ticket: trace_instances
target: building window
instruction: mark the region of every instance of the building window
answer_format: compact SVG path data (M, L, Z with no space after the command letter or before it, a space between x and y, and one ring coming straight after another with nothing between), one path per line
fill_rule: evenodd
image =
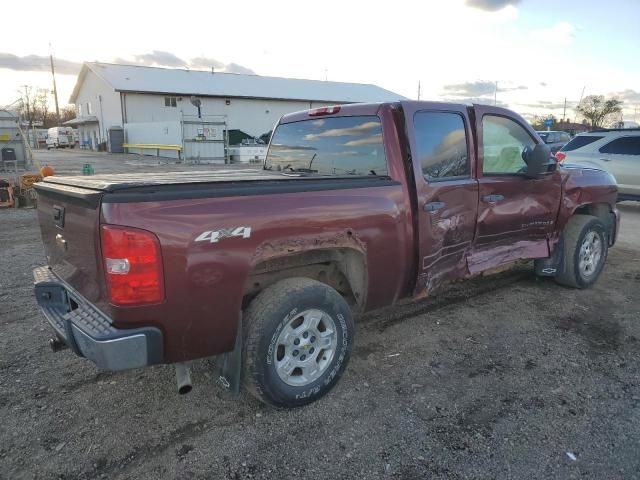
M78 104L77 109L78 107L78 116L82 116L82 104Z
M164 101L165 107L177 107L177 97L164 97Z
M89 102L86 103L87 111L87 115L91 115L92 114L91 107L91 103Z

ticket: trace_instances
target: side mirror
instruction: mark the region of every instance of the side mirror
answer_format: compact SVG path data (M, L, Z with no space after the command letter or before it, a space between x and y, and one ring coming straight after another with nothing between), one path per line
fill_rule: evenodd
M551 173L555 170L557 164L554 158L552 157L550 148L545 144L536 144L533 148L527 147L522 151L522 157L527 166L525 172L524 172L527 177L537 179Z

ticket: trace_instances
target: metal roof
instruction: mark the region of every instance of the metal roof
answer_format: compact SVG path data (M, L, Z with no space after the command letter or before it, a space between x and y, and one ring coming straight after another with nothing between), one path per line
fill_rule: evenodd
M231 97L316 101L343 103L373 102L403 100L403 96L371 84L363 84L286 78L227 73L215 73L204 71L102 63L84 63L70 99L70 103L75 103L81 85L89 69L117 91L165 94Z
M98 120L96 116L81 116L83 117L78 117L65 122L62 124L71 126L82 125L92 123L98 123Z

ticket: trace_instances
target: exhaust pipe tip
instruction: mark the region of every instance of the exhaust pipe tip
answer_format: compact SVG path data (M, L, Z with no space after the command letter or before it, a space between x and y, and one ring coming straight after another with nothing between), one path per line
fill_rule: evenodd
M192 389L192 385L184 385L180 387L178 387L178 392L180 395L184 395L189 393Z
M175 365L177 386L179 395L183 395L189 393L192 389L192 385L189 366L185 363L179 363Z

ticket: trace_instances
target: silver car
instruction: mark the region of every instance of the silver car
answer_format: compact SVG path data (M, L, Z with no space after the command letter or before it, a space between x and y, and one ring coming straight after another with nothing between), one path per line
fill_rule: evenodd
M640 201L640 129L602 129L583 134L579 134L557 152L556 157L559 162L576 164L594 167L611 173L615 178L618 184L619 192L618 200L635 200Z
M537 131L538 134L542 139L550 148L552 153L554 154L570 141L570 137L569 133L562 131Z

